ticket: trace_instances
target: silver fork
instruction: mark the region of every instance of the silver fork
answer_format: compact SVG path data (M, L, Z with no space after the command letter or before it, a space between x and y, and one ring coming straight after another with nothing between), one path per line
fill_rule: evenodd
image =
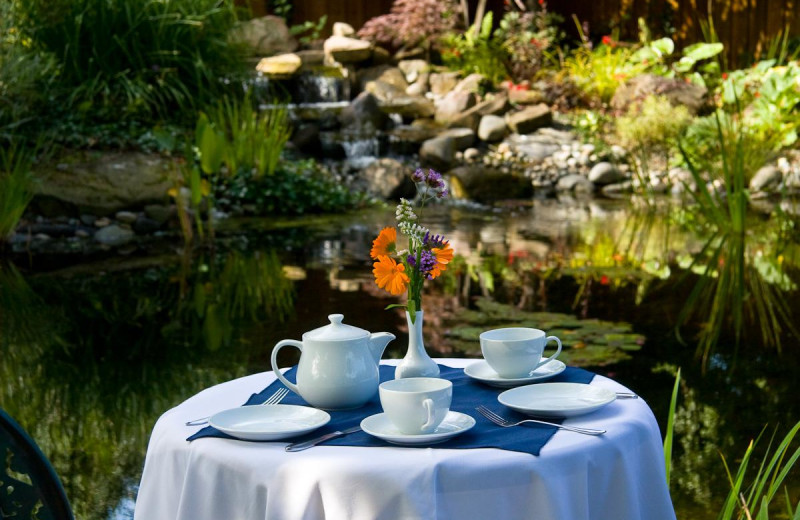
M502 427L513 427L527 422L553 426L562 429L589 435L600 435L606 433L606 430L602 430L569 426L535 419L526 419L518 421L511 421L499 415L482 405L475 408L479 413L492 422Z
M267 399L260 405L273 405L278 404L288 395L289 391L287 388L280 388ZM207 422L211 416L193 420L185 422L185 426L194 426L201 425Z

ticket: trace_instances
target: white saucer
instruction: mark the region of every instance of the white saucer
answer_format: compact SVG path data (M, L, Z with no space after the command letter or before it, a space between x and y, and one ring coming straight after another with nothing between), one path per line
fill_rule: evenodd
M565 370L566 366L562 361L555 359L537 368L527 376L520 378L503 378L493 370L485 360L481 360L468 366L464 369L465 374L474 379L482 382L488 385L503 388L508 388L543 381L551 378L559 374Z
M443 442L469 430L475 425L475 419L468 415L450 410L441 424L430 434L411 435L402 433L393 425L385 413L381 413L370 416L361 421L361 427L364 432L393 444L404 445L428 445Z
M589 413L602 408L616 399L616 393L608 389L577 383L543 383L535 385L524 386L504 391L497 397L500 403L522 413L539 417L556 418L572 417Z
M209 424L220 431L237 438L247 440L278 440L298 436L312 431L330 422L330 415L326 412L306 406L288 405L257 405L243 406L219 412L209 419Z

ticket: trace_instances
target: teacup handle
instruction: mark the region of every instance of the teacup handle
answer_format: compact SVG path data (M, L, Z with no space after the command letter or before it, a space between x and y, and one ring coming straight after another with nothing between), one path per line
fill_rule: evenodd
M302 342L289 339L291 340L282 340L275 345L271 355L271 364L273 371L277 377L284 385L295 393L300 395L297 385L288 381L279 369L277 362L277 354L280 349L285 346L292 346L297 348L302 353Z
M423 406L426 410L427 414L427 420L425 424L423 424L421 429L424 431L426 430L435 424L435 414L434 403L432 399L428 398L423 401Z
M560 353L562 349L562 344L559 338L555 336L549 336L545 338L545 349L549 341L553 340L557 342L557 351L553 355L546 359L541 361L537 364L536 368L538 368L553 360L557 358Z

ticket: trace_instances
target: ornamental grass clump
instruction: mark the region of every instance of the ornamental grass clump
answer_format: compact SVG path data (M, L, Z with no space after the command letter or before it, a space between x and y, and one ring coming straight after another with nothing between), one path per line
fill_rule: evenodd
M429 229L419 224L420 219L409 201L402 198L396 210L397 227L383 228L374 242L370 254L374 261L373 272L377 286L396 296L408 292L407 304L393 304L386 308L403 307L407 309L413 323L417 312L422 310L421 298L425 280L432 280L440 276L453 258L453 249L442 235L433 235ZM429 200L445 198L449 193L440 174L432 169L427 171L417 168L412 177L421 195L420 210ZM407 240L407 249L398 249L398 230Z

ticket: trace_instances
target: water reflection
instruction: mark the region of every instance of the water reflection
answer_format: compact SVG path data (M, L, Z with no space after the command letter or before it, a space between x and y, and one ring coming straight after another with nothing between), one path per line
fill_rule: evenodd
M348 322L368 330L397 333L384 357L402 357L405 320L401 312L381 310L395 299L376 288L371 276L370 242L380 228L393 222L392 208L345 217L245 223L236 231L220 226L220 236L247 236L247 240L222 239L216 251L193 257L138 258L24 276L11 267L0 268L0 404L25 425L54 462L80 518L103 519L130 502L135 492L150 430L159 415L200 390L224 380L269 369L269 353L275 342L326 324L328 313L343 312ZM731 374L726 335L705 376L692 358L696 345L693 334L686 334L688 349L677 343L672 329L694 284L705 278L713 298L720 275L736 255L744 259L736 272L765 286L757 290L748 285L745 309L756 292L784 299L789 318L797 296L797 233L792 223L759 220L739 245L694 226L691 212L672 207L633 211L628 207L604 202L535 201L494 211L469 207L431 207L428 224L447 235L459 257L425 296L426 316L425 343L436 355L479 356L475 339L480 330L511 322L559 332L570 354L569 360L616 378L645 397L663 423L672 386L671 370L682 365L684 375L676 434L675 493L680 518L707 517L725 484L717 450L731 456L741 453L747 440L767 423L790 422L798 415L795 348L778 360L758 334L742 365ZM713 306L699 305L684 327L688 331L701 331ZM713 251L720 251L727 263L714 262Z

